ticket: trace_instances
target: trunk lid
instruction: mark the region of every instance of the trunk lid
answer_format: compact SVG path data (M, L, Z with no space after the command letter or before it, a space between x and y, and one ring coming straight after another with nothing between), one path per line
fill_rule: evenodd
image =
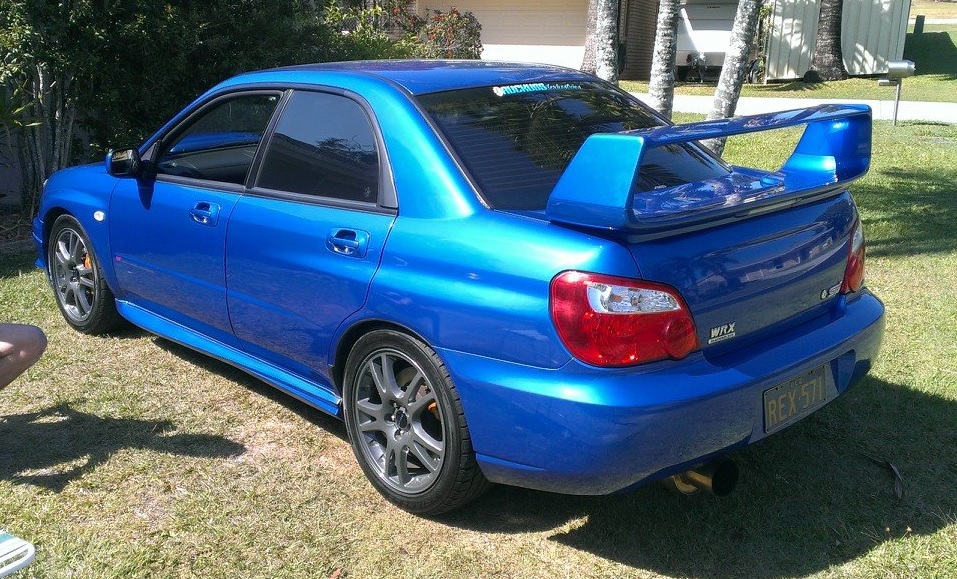
M838 299L850 249L850 235L858 214L849 194L845 192L838 196L761 216L681 235L639 240L624 238L634 257L642 279L667 284L677 289L685 300L695 321L699 344L702 349L718 351L738 347L827 311Z
M825 105L792 111L614 133L602 133L589 136L561 175L548 200L544 216L556 224L601 231L629 246L643 280L667 284L678 290L692 312L700 347L707 352L739 347L828 311L838 301L851 247L851 238L858 216L846 185L864 174L869 166L871 145L871 119L868 107L853 105ZM683 161L697 154L696 140L802 125L808 126L791 156L778 171L770 172L740 167L695 176L687 170L675 171L675 165L694 166Z

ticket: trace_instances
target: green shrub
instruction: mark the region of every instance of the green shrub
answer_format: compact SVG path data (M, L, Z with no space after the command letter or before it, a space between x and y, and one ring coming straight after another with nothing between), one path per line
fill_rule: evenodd
M470 12L460 12L457 8L453 7L445 12L438 10L430 10L424 19L420 19L422 24L418 32L419 48L418 55L424 58L467 59L481 59L482 47L480 38L481 26L476 17Z
M333 39L332 60L358 60L408 58L417 55L414 43L410 38L404 37L397 38L389 32L391 25L390 12L380 6L368 8L346 8L336 5L331 5L325 10L324 19L327 26L339 34Z

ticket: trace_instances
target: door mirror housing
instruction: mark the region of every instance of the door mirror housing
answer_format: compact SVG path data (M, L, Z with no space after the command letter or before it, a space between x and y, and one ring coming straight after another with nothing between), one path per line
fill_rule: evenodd
M137 148L109 150L106 157L106 169L109 174L115 177L137 177L141 175L142 169L142 162Z

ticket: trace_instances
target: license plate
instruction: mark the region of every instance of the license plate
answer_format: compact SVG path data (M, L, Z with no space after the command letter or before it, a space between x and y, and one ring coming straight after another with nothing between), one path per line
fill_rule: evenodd
M764 433L771 433L792 423L823 405L826 400L825 368L821 366L783 383L764 391L763 395L765 422Z

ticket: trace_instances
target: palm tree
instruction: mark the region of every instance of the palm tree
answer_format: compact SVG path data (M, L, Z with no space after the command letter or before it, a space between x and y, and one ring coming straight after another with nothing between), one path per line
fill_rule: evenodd
M822 80L844 80L848 78L848 73L844 64L841 42L843 0L821 0L818 28L815 47L813 51L810 70L805 75L805 82L818 82Z
M671 119L675 81L675 70L677 46L677 32L679 8L679 0L660 0L655 41L649 88L651 100L651 106L664 116Z
M762 0L740 0L731 32L730 46L727 51L716 90L712 109L708 116L709 120L733 116L748 69L748 56L751 52L756 37L758 21ZM725 139L710 139L703 142L720 156L723 152Z
M581 67L581 71L591 74L596 74L595 47L597 40L596 28L597 24L596 14L598 9L597 4L597 0L589 0L587 9L586 32L586 39L583 60Z
M619 16L619 6L617 0L589 0L588 17L586 32L586 43L585 58L581 69L587 72L592 72L603 79L617 83L618 73L617 27Z

